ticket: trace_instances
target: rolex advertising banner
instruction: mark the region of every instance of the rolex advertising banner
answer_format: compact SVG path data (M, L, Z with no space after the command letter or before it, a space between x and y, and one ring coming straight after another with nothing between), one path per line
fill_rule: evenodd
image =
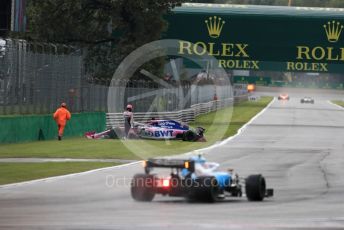
M169 28L164 37L178 40L179 54L196 56L209 55L215 57L218 61L218 66L227 69L258 70L286 71L291 72L299 71L306 72L337 73L344 72L344 9L291 7L229 5L205 4L197 4L189 3L177 8L168 16Z

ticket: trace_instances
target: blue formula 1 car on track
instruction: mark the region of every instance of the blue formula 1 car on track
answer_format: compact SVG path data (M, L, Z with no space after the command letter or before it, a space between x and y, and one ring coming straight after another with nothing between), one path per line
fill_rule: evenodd
M213 202L225 199L227 197L241 197L243 194L241 180L237 174L233 174L233 170L229 170L224 172L217 171L219 164L214 162L207 162L202 156L196 156L189 159L151 159L144 161L144 166L145 174L134 174L131 185L131 195L134 200L139 201L152 201L156 194L167 195L177 197L184 197L191 201ZM249 201L263 201L264 198L273 196L273 189L267 189L265 178L261 175L251 175L244 179L246 196ZM167 177L159 177L155 174L151 174L152 168L170 168L172 173Z

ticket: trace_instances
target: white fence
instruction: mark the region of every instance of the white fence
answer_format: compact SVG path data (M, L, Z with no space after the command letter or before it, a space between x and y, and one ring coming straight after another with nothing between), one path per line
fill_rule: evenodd
M186 122L194 121L197 116L221 109L232 105L237 102L247 100L248 96L247 95L243 95L238 97L227 99L214 101L210 101L205 103L201 103L193 105L190 108L183 110L171 112L158 112L136 113L134 114L134 118L135 122L143 123L148 121L152 119L153 117L157 119L170 119L179 121ZM123 125L123 113L106 113L106 121L107 127L114 127Z
M133 105L136 113L151 111L176 111L188 108L195 104L207 102L213 100L215 95L219 100L223 100L227 98L231 98L233 94L232 90L232 86L228 84L218 85L211 84L209 85L199 85L188 83L179 84L178 82L168 83L172 87L162 87L155 82L145 84L144 81L137 81L130 84L124 81L109 87L108 97L117 102L107 111L114 113L122 112L125 104L129 103Z

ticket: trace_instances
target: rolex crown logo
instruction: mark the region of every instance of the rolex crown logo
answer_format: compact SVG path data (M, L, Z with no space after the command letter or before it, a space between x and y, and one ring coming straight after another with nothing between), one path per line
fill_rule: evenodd
M210 37L214 38L218 38L220 36L223 26L226 23L219 17L215 16L213 17L209 17L209 20L205 20L205 22L207 26L208 32Z
M333 43L338 41L340 37L342 31L344 27L344 26L339 23L341 22L332 21L331 23L330 20L327 24L323 25L324 29L325 29L328 41Z

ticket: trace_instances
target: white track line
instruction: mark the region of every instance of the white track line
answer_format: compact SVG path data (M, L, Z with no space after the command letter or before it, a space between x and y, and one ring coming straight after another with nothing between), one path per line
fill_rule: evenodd
M89 174L91 173L98 172L111 169L115 169L129 166L140 163L142 161L138 161L134 162L120 165L97 169L92 170L78 173L64 175L34 180L29 181L10 184L2 185L0 185L0 189L2 188L6 188L33 184L41 182L50 182L56 180L83 175ZM218 143L216 143L208 147L196 150L181 155L189 155L194 154L200 151L209 150L226 144L238 136L255 120L261 115L272 105L276 98L272 98L274 99L261 111L257 114L248 122L242 127L240 128L236 134Z
M243 126L238 130L236 134L220 142L214 144L208 147L203 148L201 149L195 150L191 152L186 153L185 155L191 155L197 153L198 151L200 152L206 150L210 150L215 148L226 144L231 141L238 136L252 123L268 109L272 106L271 105L275 102L275 96L272 101L261 111L252 118Z
M36 183L41 182L49 182L65 178L72 177L89 174L91 173L98 172L110 169L119 168L120 168L136 164L140 163L142 161L137 161L135 162L113 166L91 170L83 172L70 174L58 176L51 177L40 179L32 180L23 182L13 183L12 184L0 185L0 189L3 188L14 187L23 185L27 185Z
M344 108L341 106L334 103L330 101L327 101L328 103L332 105L337 107L338 108L342 110L344 110Z

